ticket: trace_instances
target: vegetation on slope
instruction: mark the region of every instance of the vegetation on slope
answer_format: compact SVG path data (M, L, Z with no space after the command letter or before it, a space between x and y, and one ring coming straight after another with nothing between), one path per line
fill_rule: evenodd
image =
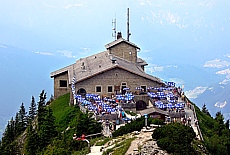
M207 109L205 103L203 106L201 111L193 102L192 104L194 105L198 119L199 123L199 126L201 130L202 134L204 138L204 144L209 153L215 155L229 155L230 153L230 135L229 124L229 120L226 121L226 123L224 123L224 118L221 112L217 112L215 118L212 118L210 114Z
M155 130L154 131L152 137L157 140L157 142L158 146L165 150L169 153L178 154L185 155L183 154L192 155L197 154L191 144L193 140L196 136L192 128L188 126L183 125L180 123L171 123L159 128L158 128Z
M3 135L2 141L0 143L0 155L9 154L50 154L75 154L73 153L87 147L87 143L83 141L72 140L75 133L78 137L84 134L86 135L101 132L101 123L96 122L92 117L92 115L88 113L85 114L80 111L79 107L73 106L69 106L69 94L64 95L57 99L51 102L49 106L46 106L46 94L43 90L39 97L39 100L36 105L33 96L32 98L29 115L25 115L26 113L22 104L19 111L20 113L16 115L15 119L12 118L12 120L8 125ZM20 122L16 124L20 124L20 131L16 132L17 127L15 122ZM36 114L36 116L32 121L31 118ZM19 141L22 141L23 146L20 145ZM20 120L18 120L18 116L20 116ZM26 128L26 132L23 132ZM32 111L34 112L32 115ZM88 149L85 151L89 151Z
M140 131L145 125L145 118L143 117L139 117L141 118L138 118L134 121L132 121L124 126L122 126L117 130L114 132L113 133L113 137L116 137L121 136L125 134L130 133L134 131ZM165 123L162 120L158 119L148 118L147 122L148 126L151 124L162 125Z

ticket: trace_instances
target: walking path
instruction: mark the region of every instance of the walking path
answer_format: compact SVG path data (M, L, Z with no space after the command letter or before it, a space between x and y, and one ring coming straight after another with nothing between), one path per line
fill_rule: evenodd
M152 136L153 131L149 132L146 132L142 130L138 135L135 135L137 138L131 142L131 144L125 155L136 154L141 151L142 154L150 154L152 153L166 155L168 154L162 150L157 146L156 141L153 141ZM202 139L199 133L198 126L195 124L196 116L193 105L188 105L185 101L185 106L184 111L185 109L185 117L187 118L191 117L191 121L190 125L193 129L196 135L196 137L198 140L202 140ZM105 146L92 146L91 149L91 153L87 154L90 155L102 155L103 152L102 152L101 148ZM108 128L107 131L105 126L103 134L109 136L111 135L108 135ZM184 101L181 100L181 98L179 98L179 102L184 102ZM108 149L108 147L106 148L104 148L104 150Z
M188 109L185 109L187 117L191 116L192 120L191 118L191 126L196 134L196 136L200 141L200 136L196 125L195 124L195 120L193 112L190 108L186 108Z

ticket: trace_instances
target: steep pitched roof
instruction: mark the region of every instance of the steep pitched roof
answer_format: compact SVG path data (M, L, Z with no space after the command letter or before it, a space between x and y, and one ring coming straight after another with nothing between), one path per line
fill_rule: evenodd
M115 56L111 54L108 54L108 51L105 51L85 58L82 58L76 61L76 63L58 70L51 73L51 77L54 77L62 73L67 72L68 72L69 79L69 83L71 83L73 76L75 76L77 82L90 78L97 75L101 73L115 68L119 68L148 79L155 81L159 83L163 82L158 78L145 73L139 64L133 63L130 62L126 60ZM112 59L117 61L114 63L112 63Z
M122 38L120 38L112 42L105 45L105 46L107 50L110 49L110 48L115 46L123 42L124 42L140 50L140 48L138 46L133 43L126 40Z

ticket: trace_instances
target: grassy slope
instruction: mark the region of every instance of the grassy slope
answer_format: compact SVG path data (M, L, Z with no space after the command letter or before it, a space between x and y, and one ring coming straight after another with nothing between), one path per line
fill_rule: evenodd
M50 106L53 111L53 114L55 118L55 124L57 128L58 132L60 132L67 128L69 124L73 119L77 112L77 109L73 106L69 106L70 93L69 95L69 93L59 97L58 99L54 100Z

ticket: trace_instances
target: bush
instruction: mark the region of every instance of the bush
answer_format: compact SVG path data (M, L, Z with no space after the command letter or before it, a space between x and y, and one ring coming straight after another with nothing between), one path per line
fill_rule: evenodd
M172 123L159 128L157 128L152 135L153 138L157 140L157 142L158 146L165 150L169 153L178 154L196 154L191 145L191 143L196 136L192 128L183 125L178 123Z

